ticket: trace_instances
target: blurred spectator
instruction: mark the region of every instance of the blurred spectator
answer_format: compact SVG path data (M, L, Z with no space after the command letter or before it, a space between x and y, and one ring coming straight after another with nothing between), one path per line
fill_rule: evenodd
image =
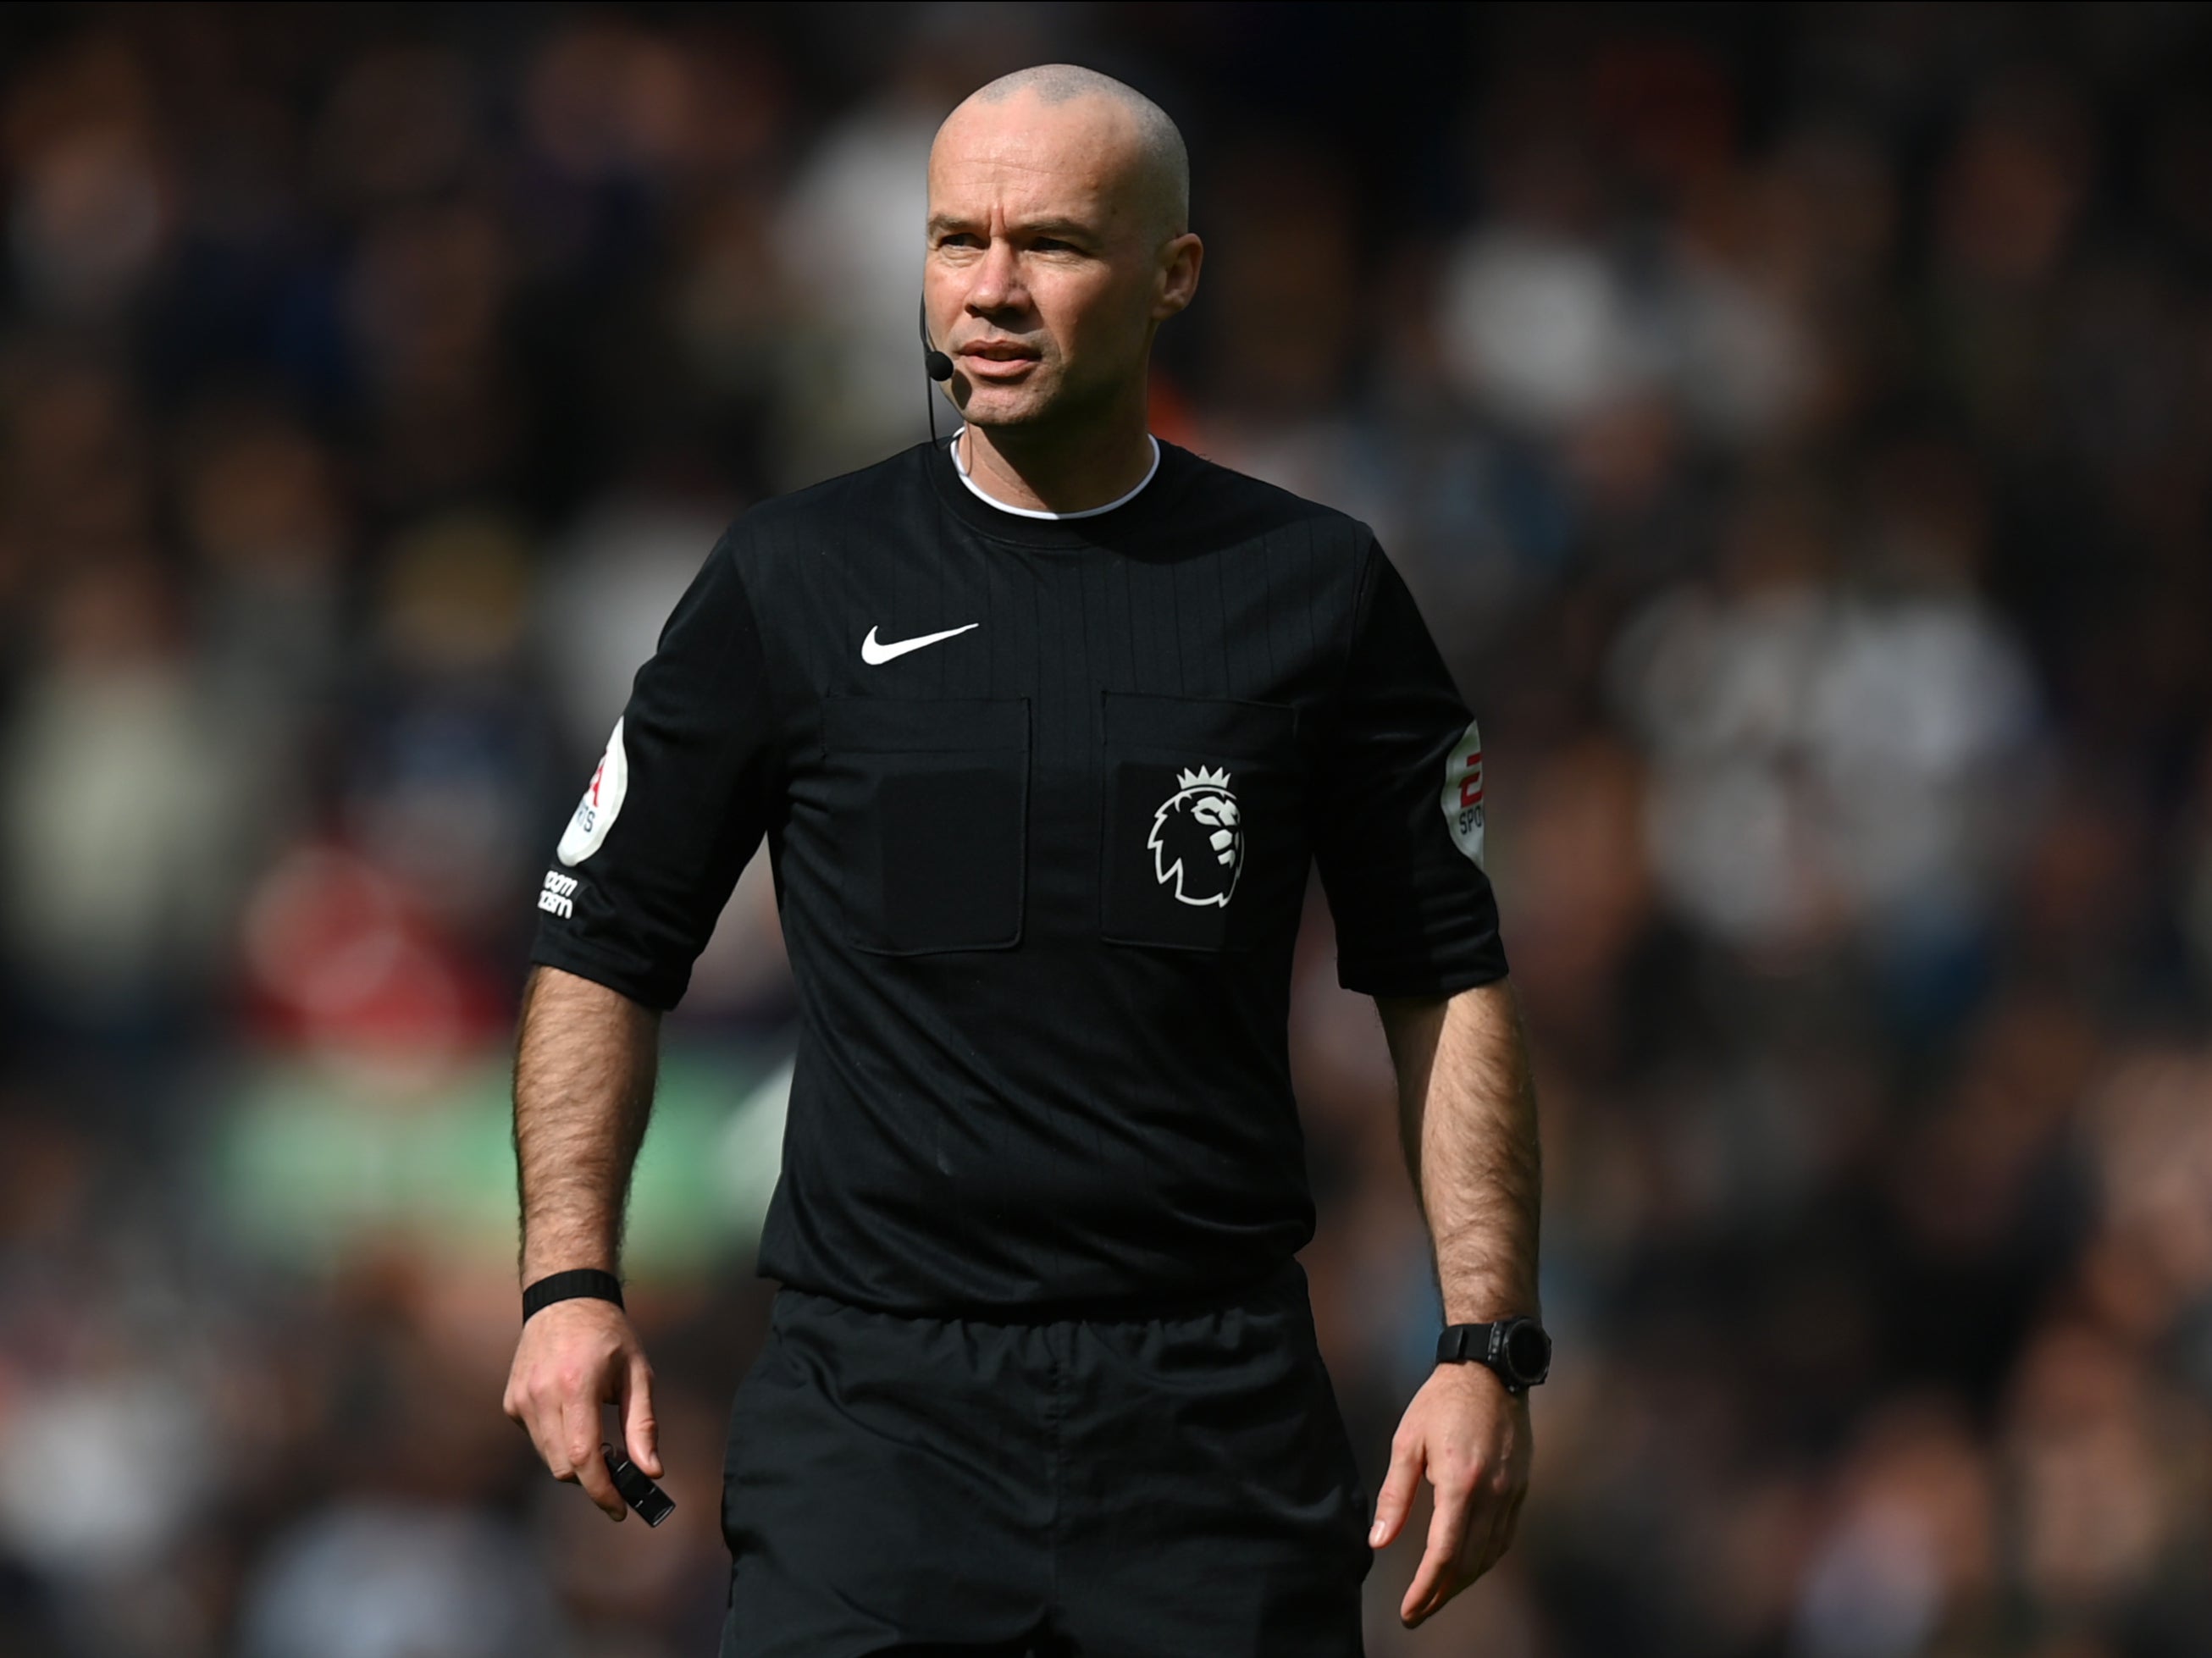
M1960 1415L1935 1400L1903 1399L1873 1424L1845 1472L1836 1521L1808 1565L1796 1619L1796 1650L1839 1658L1925 1652L1943 1638L1981 1638L1991 1612L1997 1552L1991 1471Z
M86 559L59 574L51 592L37 656L7 725L0 765L10 785L0 805L0 866L5 869L4 930L27 997L52 1019L92 1033L127 1032L157 1017L216 963L236 896L242 855L264 780L199 684L175 587L150 557L120 555Z
M1902 953L1975 943L2022 837L2017 829L2036 799L2033 685L2017 646L1961 579L1976 549L1917 500L1871 525L1857 592L1846 586L1828 510L1802 485L1749 495L1728 530L1714 591L1699 586L1664 593L1622 633L1613 669L1625 713L1653 751L1655 789L1649 823L1654 863L1671 896L1702 925L1754 950L1819 950L1861 929ZM1972 489L1953 469L1935 483Z
M248 1591L240 1651L248 1658L285 1658L308 1651L339 1658L539 1658L568 1653L545 1573L513 1533L477 1514L408 1504L363 1501L307 1520L276 1543Z

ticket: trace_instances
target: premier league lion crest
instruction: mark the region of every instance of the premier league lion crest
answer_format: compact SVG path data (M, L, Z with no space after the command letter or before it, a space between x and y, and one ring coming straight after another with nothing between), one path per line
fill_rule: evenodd
M1214 771L1202 768L1177 773L1178 789L1156 811L1146 844L1154 854L1156 878L1163 885L1170 885L1176 900L1193 906L1227 906L1244 859L1244 841L1240 812L1226 770Z

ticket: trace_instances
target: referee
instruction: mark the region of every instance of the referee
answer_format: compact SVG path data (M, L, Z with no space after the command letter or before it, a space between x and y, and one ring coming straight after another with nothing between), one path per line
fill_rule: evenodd
M1360 1650L1360 1582L1428 1478L1436 1510L1401 1618L1419 1625L1510 1545L1530 1466L1527 1391L1549 1360L1536 1303L1538 1158L1534 1104L1483 853L1480 739L1407 589L1364 525L1154 440L1146 427L1147 359L1156 330L1193 300L1201 268L1181 135L1149 100L1094 71L1053 64L994 81L948 117L932 147L922 291L925 361L965 420L957 434L750 511L728 527L667 622L545 878L514 1078L526 1315L504 1401L554 1473L624 1517L599 1451L602 1401L617 1405L630 1457L658 1475L649 1365L618 1299L621 1215L653 1091L657 1035L743 866L765 836L802 1013L781 1175L759 1254L777 1290L766 1347L733 1401L721 1515L733 1560L722 1658L857 1658L866 1653L1345 1655ZM1437 1368L1408 1405L1371 1515L1316 1346L1297 1252L1314 1230L1285 1040L1292 950L1311 863L1337 917L1341 981L1376 999L1398 1077L1403 1139L1435 1248L1446 1319Z

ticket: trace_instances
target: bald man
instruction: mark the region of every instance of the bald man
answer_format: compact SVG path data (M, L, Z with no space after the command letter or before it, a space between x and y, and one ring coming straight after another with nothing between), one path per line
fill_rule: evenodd
M623 1518L599 1447L605 1403L635 1462L659 1475L648 1363L619 1303L623 1200L653 1094L656 1037L744 863L766 838L802 1015L781 1172L758 1260L779 1286L765 1348L734 1400L721 1514L732 1564L722 1657L1035 1652L1118 1658L1358 1653L1362 1578L1428 1478L1436 1509L1400 1616L1422 1622L1508 1546L1529 1467L1526 1391L1549 1362L1535 1301L1538 1158L1533 1104L1486 875L1480 738L1405 587L1364 525L1158 441L1146 429L1146 367L1155 331L1194 299L1201 267L1181 136L1149 100L1092 71L1055 64L992 82L947 118L931 151L922 327L959 432L744 514L725 533L671 617L546 872L515 1071L526 1319L505 1401L552 1472ZM1401 1125L1449 1320L1371 1513L1316 1348L1297 1252L1315 1226L1286 1053L1290 975L1310 866L1317 864L1336 918L1341 982L1376 997L1399 1077Z

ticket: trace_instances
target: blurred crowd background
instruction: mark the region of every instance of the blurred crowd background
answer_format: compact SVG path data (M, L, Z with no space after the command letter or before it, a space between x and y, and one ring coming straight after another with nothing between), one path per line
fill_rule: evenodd
M538 872L667 608L732 513L921 436L925 390L913 334L926 143L959 96L1006 68L1073 58L1152 92L1189 135L1208 261L1200 302L1162 337L1156 431L1369 519L1414 586L1488 736L1492 866L1536 1047L1547 1171L1543 1293L1561 1357L1538 1399L1535 1491L1508 1563L1419 1636L1395 1626L1410 1545L1372 1574L1369 1651L1554 1658L2174 1658L2212 1651L2212 16L2177 5L1498 8L1093 5L9 7L0 32L0 1658L706 1658L719 1628L726 1564L715 1522L727 1401L763 1324L749 1250L773 1174L793 1006L763 863L748 872L678 1015L631 1224L632 1303L659 1372L672 1522L617 1527L542 1470L499 1403L517 1327L505 1072ZM1333 1373L1371 1477L1427 1358L1436 1313L1372 1006L1340 991L1319 898L1303 939L1293 1037L1322 1224L1306 1258Z

